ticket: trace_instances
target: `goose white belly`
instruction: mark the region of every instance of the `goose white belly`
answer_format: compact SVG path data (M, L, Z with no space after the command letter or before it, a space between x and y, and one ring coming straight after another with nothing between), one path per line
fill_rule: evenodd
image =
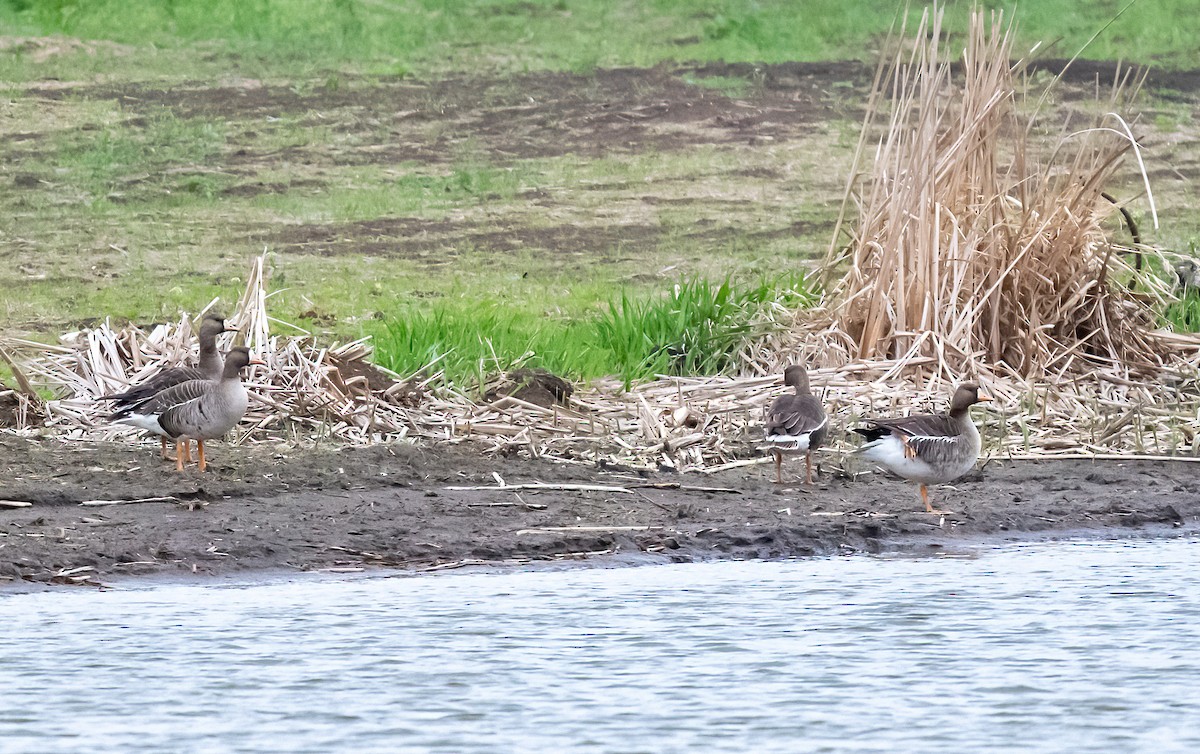
M173 439L162 427L158 422L158 415L152 414L138 414L134 413L117 420L115 423L131 426L145 430L168 439Z
M950 482L962 476L972 469L978 457L978 448L973 449L963 446L964 438L946 438L937 440L947 445L945 453L933 463L911 455L902 441L893 434L863 446L860 452L866 457L905 479L925 484L938 484Z

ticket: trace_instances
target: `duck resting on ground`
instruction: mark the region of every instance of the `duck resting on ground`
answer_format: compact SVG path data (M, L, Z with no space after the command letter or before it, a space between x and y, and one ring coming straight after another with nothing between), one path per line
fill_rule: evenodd
M208 380L215 381L221 378L224 362L217 348L217 338L222 333L235 331L226 326L224 318L219 314L211 312L203 317L198 334L199 348L199 359L196 367L174 367L161 370L149 378L123 392L102 396L101 400L114 401L114 415L120 414L152 397L158 393L190 380ZM163 436L160 440L160 451L162 459L167 460L167 440ZM186 442L182 445L186 455L190 461L190 446Z
M241 420L248 406L248 395L240 379L240 370L251 364L264 365L261 361L251 358L248 347L238 347L231 350L226 357L220 380L189 380L166 389L123 411L111 416L114 421L147 430L176 443L176 469L182 472L184 460L180 445L188 440L196 440L198 453L198 468L202 473L206 468L204 441L223 436Z
M765 439L775 460L776 474L776 483L782 483L781 468L783 454L804 454L806 463L806 483L812 486L812 470L811 453L821 446L828 433L828 418L820 402L811 394L806 369L800 365L790 365L784 372L784 384L795 388L794 394L781 395L774 400L767 414L765 426Z
M977 403L991 400L987 395L980 395L977 385L968 382L959 386L953 396L948 415L918 415L889 419L874 420L869 426L854 429L869 441L856 451L899 476L919 483L921 497L927 513L943 513L932 508L928 498L927 485L948 483L964 475L974 466L981 449L980 435L969 415L969 408Z

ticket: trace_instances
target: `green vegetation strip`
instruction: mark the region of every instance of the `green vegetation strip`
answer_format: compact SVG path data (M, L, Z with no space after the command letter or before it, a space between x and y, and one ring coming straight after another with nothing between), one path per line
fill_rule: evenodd
M617 375L627 382L660 374L707 375L733 372L739 351L754 339L778 329L784 321L775 307L795 308L816 302L817 296L807 278L796 276L746 287L700 280L683 281L661 298L637 299L624 295L593 315L556 317L512 301L459 299L413 309L388 322L376 336L376 361L400 373L411 373L435 360L451 380L461 384L480 383L498 369L525 366L542 367L574 379Z
M665 61L719 60L745 62L858 59L868 56L893 22L899 4L857 0L519 0L71 0L5 0L0 3L0 21L10 34L56 34L171 50L198 42L244 58L242 66L251 76L280 62L307 67L351 60L375 72L393 74L480 70L584 70L625 65L650 66ZM1200 19L1191 0L1138 0L1088 49L1086 58L1127 59L1184 67L1196 65L1195 40L1200 37ZM987 7L1017 15L1024 44L1059 40L1058 57L1070 57L1126 3L1041 0L1034 2L992 2ZM971 3L956 3L948 7L948 27L962 31ZM169 72L174 61L163 55L154 67ZM911 3L909 14L919 16L924 4Z

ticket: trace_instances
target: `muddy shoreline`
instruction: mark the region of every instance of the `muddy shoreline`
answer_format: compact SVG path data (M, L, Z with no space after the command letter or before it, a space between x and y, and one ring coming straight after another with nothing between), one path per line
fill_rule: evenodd
M798 483L773 484L768 466L747 466L710 475L647 472L481 455L476 446L342 448L298 448L265 444L242 448L216 447L210 474L177 473L147 445L79 443L0 436L0 452L6 471L0 482L0 500L30 502L30 507L0 507L0 583L91 583L137 575L224 576L243 571L397 569L438 570L460 566L564 561L683 562L722 559L768 559L856 552L927 551L973 544L1071 537L1169 536L1200 531L1200 480L1192 463L1163 461L989 461L954 486L934 490L935 504L951 513L941 518L923 513L913 485L873 473L851 478L826 472L811 490ZM607 489L450 490L446 487L495 486L497 474L508 484L582 485ZM82 501L157 498L171 500L117 505L80 505Z

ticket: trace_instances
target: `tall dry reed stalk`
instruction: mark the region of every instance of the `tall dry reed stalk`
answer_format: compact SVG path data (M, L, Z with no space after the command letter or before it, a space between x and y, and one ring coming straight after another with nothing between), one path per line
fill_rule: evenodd
M1154 305L1162 284L1130 267L1124 250L1109 238L1103 222L1118 209L1103 193L1137 142L1116 110L1136 92L1141 81L1128 73L1117 76L1099 122L1088 128L1060 135L1052 152L1039 144L1037 113L1021 114L1019 80L1026 61L1012 61L1013 28L996 15L973 12L961 62L955 65L947 51L940 8L924 13L908 50L899 49L878 74L858 148L855 173L867 172L866 180L848 186L843 219L853 210L858 216L838 224L849 244L831 250L825 270L846 270L833 287L830 308L833 326L843 333L847 357L855 359L934 357L937 368L959 375L985 368L1024 378L1102 369L1145 374L1162 368L1175 350L1154 335ZM873 156L869 173L861 164Z
M928 9L911 35L903 26L888 42L889 55L878 67L835 234L822 270L828 294L818 309L795 312L790 332L768 338L742 355L748 372L777 375L787 363L800 361L828 374L824 399L858 417L942 408L955 382L974 377L996 398L998 448L1009 454L1095 453L1101 450L1200 454L1200 338L1155 329L1155 310L1168 295L1165 282L1128 263L1129 254L1156 254L1158 250L1138 244L1120 245L1110 237L1108 220L1118 208L1104 190L1134 156L1143 183L1147 174L1133 132L1120 113L1144 80L1128 72L1116 74L1107 94L1095 102L1096 122L1086 128L1049 131L1043 110L1058 79L1034 93L1024 60L1012 61L1014 30L997 15L973 12L961 60L952 60L939 8ZM1155 212L1148 182L1145 196Z

